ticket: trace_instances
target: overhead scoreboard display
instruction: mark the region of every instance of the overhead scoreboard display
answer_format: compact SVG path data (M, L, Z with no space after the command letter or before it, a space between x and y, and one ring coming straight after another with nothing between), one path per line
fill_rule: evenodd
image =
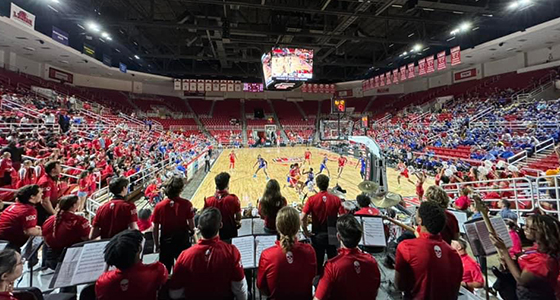
M340 113L343 114L346 112L346 100L341 98L332 98L331 101L331 113L336 114Z
M273 48L271 51L264 54L261 59L263 66L263 73L265 88L269 90L291 90L300 86L302 82L307 81L313 78L313 50L309 49L293 48Z

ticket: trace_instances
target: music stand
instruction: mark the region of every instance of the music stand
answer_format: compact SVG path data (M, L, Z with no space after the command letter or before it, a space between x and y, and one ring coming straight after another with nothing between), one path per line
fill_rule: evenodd
M34 237L30 237L24 246L21 255L22 259L26 260L28 262L29 276L29 286L32 287L33 285L33 266L31 262L31 258L37 253L39 249L44 243L44 241L42 237L38 236L32 236Z

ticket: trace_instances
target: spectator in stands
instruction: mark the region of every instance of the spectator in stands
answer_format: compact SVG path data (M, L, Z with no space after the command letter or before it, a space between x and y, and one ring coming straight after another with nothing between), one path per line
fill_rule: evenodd
M43 197L41 203L41 205L37 206L38 220L38 224L42 225L47 218L55 213L55 209L58 202L59 193L59 189L58 182L61 171L61 163L58 161L50 161L44 165L44 169L45 173L40 177L37 183L43 191Z
M257 286L260 290L262 295L266 295L270 299L280 299L308 300L312 298L312 282L316 274L316 259L314 250L310 245L298 242L297 237L301 224L299 218L299 214L297 210L291 207L284 207L279 210L275 221L280 237L280 241L277 241L275 246L267 249L262 252L259 263L257 282ZM293 276L296 272L299 276Z
M144 193L145 197L147 197L149 202L153 205L158 203L161 201L161 197L159 189L155 179L152 179L146 188L145 192Z
M205 209L209 207L215 207L220 211L223 225L220 229L220 239L226 242L237 236L237 230L241 225L241 209L240 202L237 196L228 192L230 176L227 172L222 172L215 177L216 191L215 195L205 199L204 208Z
M135 204L127 199L129 180L123 177L119 177L112 179L109 185L109 190L113 195L113 199L103 204L97 211L92 223L93 227L91 234L90 239L94 239L100 236L102 239L111 238L120 232L129 229L138 229L137 223L137 213Z
M11 155L10 152L4 152L1 157L0 164L0 186L11 186L12 184L12 178L14 169L12 165Z
M375 216L380 215L380 211L376 208L375 207L371 207L371 198L365 194L361 194L357 196L356 200L360 209L356 212L354 214L358 216Z
M345 211L342 207L340 198L327 192L330 178L322 174L316 177L316 182L320 192L308 199L303 209L303 214L301 218L303 231L306 236L311 238L312 245L315 250L317 259L317 271L318 275L322 275L323 271L323 265L325 253L329 259L335 257L337 253L336 249L336 245L329 244L328 237L328 227L335 227L337 215ZM312 233L309 232L307 228L309 220L308 219L311 214L312 220Z
M276 234L276 217L278 212L282 207L287 206L287 201L282 195L280 190L280 186L277 180L271 178L267 183L264 193L259 202L258 212L261 218L264 219L264 229L266 233L271 234Z
M193 207L190 201L180 197L184 187L184 180L180 177L172 177L165 185L165 193L167 198L155 206L153 218L154 226L153 234L154 236L154 243L156 251L160 253L159 257L159 261L164 264L170 273L176 258L177 259L183 250L191 247L190 237L194 232L194 212ZM159 235L161 227L161 236Z
M491 234L490 238L500 253L503 258L505 265L517 283L517 295L519 299L555 299L555 293L558 283L557 279L559 274L558 263L558 258L560 255L560 222L554 217L547 215L533 215L528 217L526 221L525 232L527 238L535 243L533 247L522 252L516 263L509 255L508 248L500 238L495 235Z
M333 299L376 299L381 279L380 272L376 261L371 255L361 251L358 246L363 234L361 226L354 216L348 214L340 217L337 222L337 237L341 245L338 256L326 262L324 274L319 282L314 300Z
M416 220L420 229L419 238L403 240L397 247L395 267L395 284L398 289L404 292L407 299L457 299L463 273L462 263L460 258L450 245L442 240L440 233L446 226L446 214L439 204L430 201L422 202L417 212Z
M55 270L60 257L64 249L73 245L89 239L91 227L87 219L81 216L75 214L78 210L80 205L78 196L73 195L69 195L61 198L59 202L56 215L49 217L42 226L43 237L49 248L47 251L47 265L50 269Z
M150 231L152 231L153 227L152 220L152 211L147 208L143 208L145 209L141 209L138 213L138 219L137 223L139 230L143 233Z
M25 152L24 148L17 145L16 141L13 140L9 142L8 146L0 150L1 153L8 152L10 152L13 167L16 171L19 170L22 160L22 156Z
M425 195L427 201L435 202L437 204L444 210L446 217L446 224L444 228L441 232L442 239L451 245L451 241L459 238L459 227L457 219L452 213L447 210L450 201L449 197L445 191L441 187L437 186L430 186L427 190Z
M480 266L472 257L468 255L467 250L467 242L462 239L457 240L452 240L451 247L456 250L461 258L463 269L463 275L461 285L470 291L474 293L474 289L482 288L484 285L484 278Z
M36 182L36 178L33 167L33 164L31 160L25 160L23 164L23 168L20 168L19 172L18 170L19 180L16 186L18 188L20 188L26 185L34 184Z
M461 196L455 200L454 204L453 205L455 209L465 211L470 207L471 201L469 198L469 194L471 193L471 189L467 187L465 187L461 189Z
M20 248L26 243L29 237L42 235L41 227L37 225L37 211L34 204L40 203L43 194L38 185L29 185L19 189L16 193L16 202L5 209L0 216L0 240L7 240L9 243L6 247L20 252Z
M223 225L220 210L214 207L210 207L203 210L198 220L198 227L202 237L197 244L184 251L179 257L174 267L174 272L169 285L171 299L179 299L185 297L192 299L227 299L246 300L248 295L246 282L240 254L236 247L219 240L219 229Z
M141 232L137 230L125 230L115 235L107 245L104 251L104 258L107 265L116 267L116 270L108 271L101 275L97 281L95 287L96 299L101 300L145 299L148 300L156 300L159 289L166 283L168 277L168 273L164 265L159 262L155 262L151 264L144 264L141 259L143 236Z
M5 249L0 252L0 299L5 300L17 300L12 294L14 287L14 282L22 276L24 262L20 254L12 249Z
M502 199L502 200L498 202L498 205L501 210L500 209L499 215L504 219L510 219L516 222L518 218L517 214L510 209L511 205L511 203L506 199Z

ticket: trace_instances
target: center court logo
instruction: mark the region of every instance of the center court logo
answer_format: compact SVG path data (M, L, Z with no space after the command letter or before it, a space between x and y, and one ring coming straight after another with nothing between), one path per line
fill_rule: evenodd
M287 165L295 163L302 163L303 161L303 157L275 157L277 158L273 158L272 161L279 164Z

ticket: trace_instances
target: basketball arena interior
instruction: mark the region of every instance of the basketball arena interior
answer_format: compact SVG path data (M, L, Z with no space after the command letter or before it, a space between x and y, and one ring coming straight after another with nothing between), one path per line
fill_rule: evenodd
M551 0L2 0L0 7L0 146L0 299L147 299L334 299L560 299L560 1Z

